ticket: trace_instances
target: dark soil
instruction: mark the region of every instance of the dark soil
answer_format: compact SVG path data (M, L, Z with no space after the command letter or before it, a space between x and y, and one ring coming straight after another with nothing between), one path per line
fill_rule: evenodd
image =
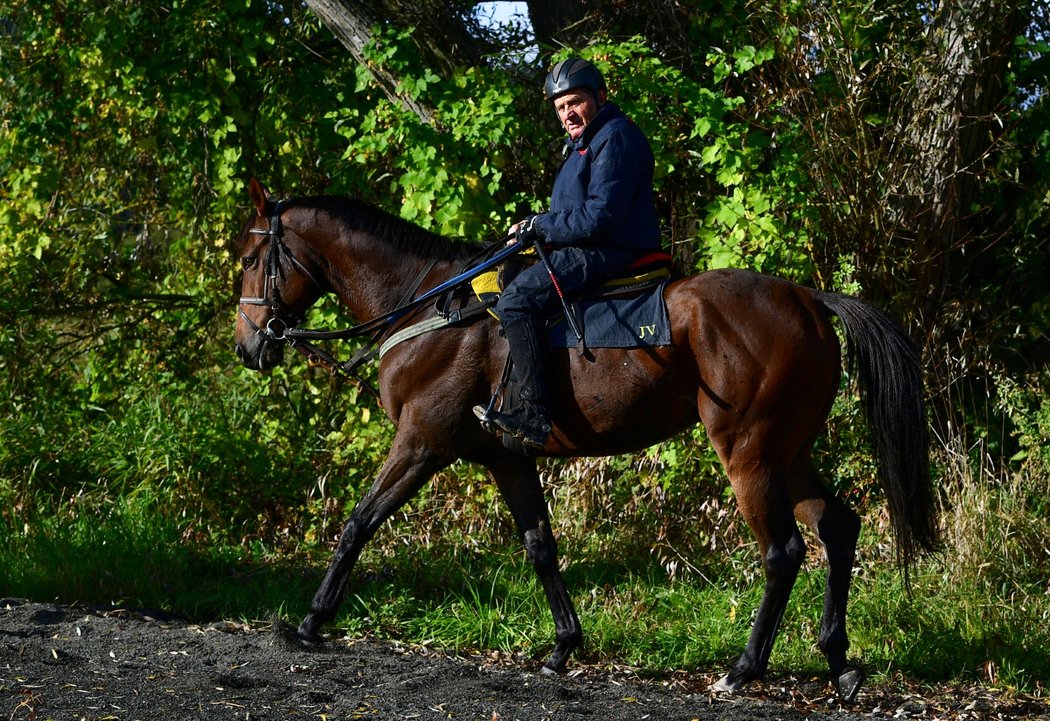
M706 688L716 677L705 674L644 675L636 669L578 666L565 677L539 675L536 662L493 655L456 655L372 640L331 639L321 650L304 650L294 640L292 630L282 623L256 626L225 622L202 626L157 614L127 610L61 606L0 599L0 721L56 719L126 721L137 719L189 720L352 719L463 719L485 721L595 720L610 721L645 719L678 720L919 718L986 719L1050 718L1050 706L1038 699L1004 696L979 688L927 690L922 694L901 687L864 689L854 706L839 705L823 681L782 677L757 686L746 695L730 698L714 696Z

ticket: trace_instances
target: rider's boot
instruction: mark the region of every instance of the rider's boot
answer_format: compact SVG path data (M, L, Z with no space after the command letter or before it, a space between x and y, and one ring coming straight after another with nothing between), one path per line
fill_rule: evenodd
M513 375L519 386L519 403L508 410L487 410L480 406L474 410L487 429L497 429L518 439L525 445L537 449L543 449L551 429L547 404L548 353L544 341L546 337L543 322L533 316L512 321L504 326L513 365Z

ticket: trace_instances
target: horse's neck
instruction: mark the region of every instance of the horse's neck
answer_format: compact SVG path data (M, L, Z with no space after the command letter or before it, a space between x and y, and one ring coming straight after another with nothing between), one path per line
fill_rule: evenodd
M436 262L409 254L395 254L390 247L371 245L357 241L340 252L336 251L330 281L334 291L342 303L357 320L364 322L387 313L435 284L450 263L446 261ZM424 275L429 279L424 283Z

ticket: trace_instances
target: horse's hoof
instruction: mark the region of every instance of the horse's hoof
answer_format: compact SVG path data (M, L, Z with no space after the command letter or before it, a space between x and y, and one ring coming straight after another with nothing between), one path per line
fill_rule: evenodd
M836 690L839 697L843 702L853 704L865 677L863 670L855 667L847 667L841 675L835 680Z
M541 668L541 674L548 675L564 675L567 671L567 666L566 661L568 659L564 657L557 661L553 656Z
M746 682L734 677L734 673L730 672L714 683L709 686L709 690L716 693L731 695L737 693L743 687Z
M307 650L317 650L322 648L324 644L323 639L317 636L309 637L298 633L297 636L300 647Z
M298 628L296 634L300 645L307 649L316 649L323 645L323 639L314 624L308 619L302 622Z

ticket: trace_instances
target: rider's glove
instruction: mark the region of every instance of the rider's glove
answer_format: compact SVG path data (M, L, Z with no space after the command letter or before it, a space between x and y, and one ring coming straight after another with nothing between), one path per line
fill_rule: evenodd
M516 240L520 243L525 244L529 244L540 236L539 230L535 225L536 215L529 215L522 221L518 225L516 233Z

